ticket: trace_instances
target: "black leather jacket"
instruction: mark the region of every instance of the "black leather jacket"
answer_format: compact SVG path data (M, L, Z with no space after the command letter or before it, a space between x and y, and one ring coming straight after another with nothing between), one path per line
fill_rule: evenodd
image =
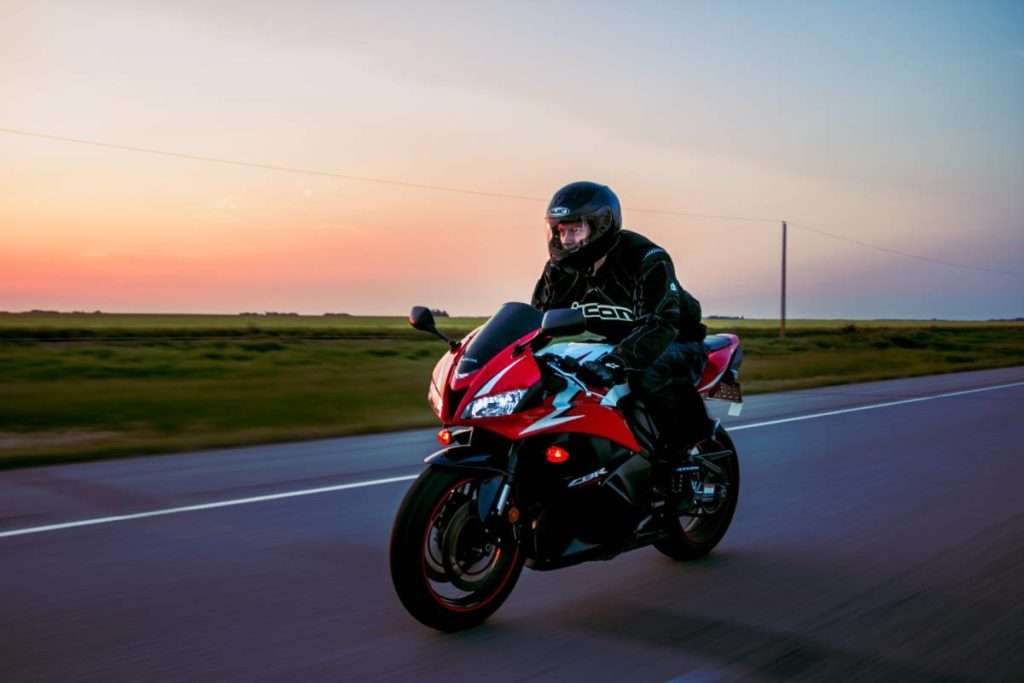
M702 341L705 335L699 302L678 284L669 254L644 236L623 229L596 272L592 268L582 272L568 272L549 261L535 287L531 304L544 311L555 308L580 307L587 318L589 330L605 336L616 346L615 351L630 371L645 370L674 341Z

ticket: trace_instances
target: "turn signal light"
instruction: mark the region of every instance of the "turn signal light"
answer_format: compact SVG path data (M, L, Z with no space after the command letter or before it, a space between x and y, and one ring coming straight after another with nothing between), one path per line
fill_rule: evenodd
M560 464L566 462L569 457L568 451L560 446L549 446L546 452L546 459L549 463L556 464Z
M441 429L437 434L437 439L441 444L446 446L451 444L454 439L453 435L450 431L446 429Z

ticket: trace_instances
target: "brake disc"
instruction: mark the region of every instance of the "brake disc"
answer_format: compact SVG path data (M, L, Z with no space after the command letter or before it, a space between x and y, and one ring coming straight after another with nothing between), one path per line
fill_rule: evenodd
M458 588L467 591L475 591L485 584L490 577L499 556L499 547L483 535L480 523L472 513L471 506L468 502L452 515L447 526L441 543L443 551L442 556L446 579Z

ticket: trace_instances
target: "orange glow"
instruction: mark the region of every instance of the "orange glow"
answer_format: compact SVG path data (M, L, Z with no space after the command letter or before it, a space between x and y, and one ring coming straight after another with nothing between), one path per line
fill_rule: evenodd
M451 444L454 439L453 435L448 429L443 429L438 432L437 437L438 440L441 444L446 446Z
M46 309L160 313L269 311L398 316L418 304L460 315L491 315L503 302L528 300L546 259L544 209L554 189L581 178L610 184L623 202L625 224L671 253L680 283L700 300L705 315L777 316L781 219L790 219L787 289L792 317L1019 317L1021 288L984 268L1020 272L1022 199L1020 87L1021 50L991 46L1019 44L1019 20L1009 2L999 38L988 12L937 12L929 34L950 49L925 50L911 12L875 45L858 39L847 8L820 14L814 33L844 58L823 68L818 43L779 39L780 32L808 20L798 8L789 17L765 2L750 11L766 29L711 42L679 37L719 35L734 11L687 13L681 25L673 8L635 16L624 2L604 7L594 25L600 40L551 42L532 11L496 7L466 14L450 3L406 3L384 21L373 3L306 3L301 13L284 3L262 3L241 21L220 3L106 3L99 15L90 3L21 3L0 22L0 129L0 310ZM602 89L576 76L581 59L602 78ZM617 43L648 46L623 53L598 47L612 37ZM676 64L711 64L714 68L674 69ZM855 20L875 29L870 12Z
M556 464L560 464L566 462L569 457L568 451L559 446L550 446L546 452L546 458L549 463Z

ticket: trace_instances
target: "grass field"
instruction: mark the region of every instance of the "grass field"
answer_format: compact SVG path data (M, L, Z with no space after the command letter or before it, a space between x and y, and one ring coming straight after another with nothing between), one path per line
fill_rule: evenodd
M432 425L436 422L424 400L429 372L445 345L430 336L411 329L402 317L133 315L5 315L0 315L0 467L102 457L309 438ZM1024 364L1024 323L984 323L896 321L789 321L787 339L779 339L774 321L711 320L712 330L737 332L743 340L746 356L741 378L747 393ZM439 327L457 337L482 322L482 318L441 318Z

